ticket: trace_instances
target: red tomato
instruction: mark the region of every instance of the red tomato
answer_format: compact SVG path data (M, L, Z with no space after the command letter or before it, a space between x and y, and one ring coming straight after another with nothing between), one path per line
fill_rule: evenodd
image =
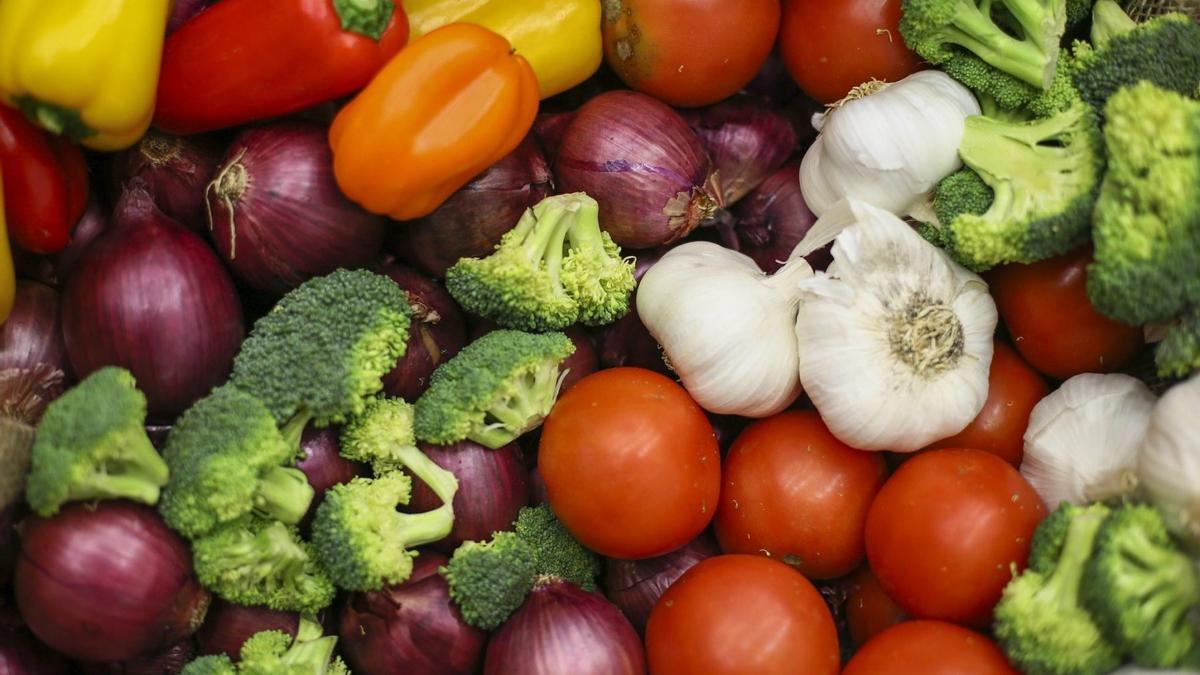
M884 591L868 566L864 565L846 581L846 591L845 614L851 637L856 645L861 646L877 634L888 628L909 618L899 606Z
M828 579L846 575L863 561L865 554L863 539L867 510L888 474L882 454L855 450L832 436L815 411L788 411L752 424L736 439L723 464L721 499L713 525L723 551L734 553L764 553L792 565L811 579Z
M720 491L720 455L711 424L697 405L680 385L653 371L629 367L604 370L585 377L559 398L543 426L537 464L552 508L569 531L587 547L606 556L629 560L665 554L687 543L705 529L715 513Z
M1033 532L1047 513L1040 497L1016 469L996 456L979 450L941 449L923 453L904 463L881 488L867 516L866 546L869 563L885 592L913 617L980 625L989 622L991 611L1016 568L1025 568Z
M704 560L691 568L666 590L651 612L646 629L646 646L650 672L659 675L710 675L773 674L837 675L840 664L836 626L820 594L803 575L783 563L762 556L742 555L723 555Z
M1069 254L1027 265L1006 265L991 271L988 280L1000 314L1018 351L1034 368L1051 377L1063 379L1085 372L1113 372L1128 364L1143 346L1142 330L1116 322L1100 314L1092 307L1086 293L1086 268L1093 260L1091 247L1085 247Z
M997 341L990 368L988 397L981 411L967 427L957 434L932 444L929 448L973 448L994 454L1018 468L1023 455L1023 438L1033 407L1048 394L1049 390L1039 373L1026 364L1012 348Z
M898 624L880 633L859 650L847 665L842 675L910 675L917 673L924 675L1019 675L1018 671L1012 667L999 647L985 636L953 624L937 621L911 621Z
M714 0L606 0L603 4L602 34L606 61L624 82L634 89L656 97L672 105L690 107L715 103L735 93L752 80L764 64L774 44L780 20L779 0L739 0L733 3Z
M785 0L780 35L780 54L793 78L809 96L823 103L832 103L841 99L854 87L871 80L897 81L921 69L922 59L904 45L898 27L901 14L901 0Z

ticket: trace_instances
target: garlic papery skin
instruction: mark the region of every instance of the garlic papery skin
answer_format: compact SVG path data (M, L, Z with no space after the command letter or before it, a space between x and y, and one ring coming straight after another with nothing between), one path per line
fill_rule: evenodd
M957 152L966 117L981 114L978 102L968 89L941 71L925 69L892 84L873 82L859 86L850 96L821 115L814 116L814 125L821 133L802 158L800 179L803 197L814 215L821 216L843 198L854 198L901 216L919 212L938 182L963 166Z
M1153 410L1138 460L1138 474L1144 494L1159 508L1171 530L1186 544L1193 554L1200 555L1200 374L1169 389L1158 402Z
M975 418L986 401L997 311L983 280L958 265L893 214L862 202L846 199L819 220L818 227L827 219L854 222L834 240L833 261L827 270L799 281L802 294L795 329L798 345L798 372L803 386L830 431L846 444L859 449L911 452L961 431Z
M1124 374L1085 373L1071 378L1034 406L1024 437L1024 456L1019 470L1051 510L1063 502L1082 504L1130 494L1136 489L1138 456L1157 397L1140 380Z

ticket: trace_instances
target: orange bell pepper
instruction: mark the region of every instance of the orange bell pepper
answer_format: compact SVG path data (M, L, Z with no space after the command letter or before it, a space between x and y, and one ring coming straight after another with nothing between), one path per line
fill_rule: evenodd
M470 24L450 24L420 37L393 58L359 94L337 114L330 131L334 173L342 193L368 210L401 221L428 215L474 177L516 148L530 128L538 110L539 92L535 74L523 57L514 53L506 39L485 28Z

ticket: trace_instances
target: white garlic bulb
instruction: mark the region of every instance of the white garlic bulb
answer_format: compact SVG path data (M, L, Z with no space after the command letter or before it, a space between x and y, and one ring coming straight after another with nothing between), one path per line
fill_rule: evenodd
M1191 379L1168 390L1154 407L1138 460L1138 475L1144 491L1160 510L1172 531L1196 553L1200 553L1200 375L1195 375Z

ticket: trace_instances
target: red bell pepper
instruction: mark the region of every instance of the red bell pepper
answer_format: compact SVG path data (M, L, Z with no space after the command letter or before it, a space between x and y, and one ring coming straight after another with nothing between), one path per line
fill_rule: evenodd
M22 248L35 253L54 253L64 248L70 241L72 231L85 209L88 192L87 166L81 149L64 138L47 132L32 124L17 110L0 104L0 168L5 178L3 192L9 234L13 242Z
M291 113L344 96L364 87L378 70L408 42L408 21L398 0L221 0L173 32L165 42L153 125L165 131L182 134L202 132Z

